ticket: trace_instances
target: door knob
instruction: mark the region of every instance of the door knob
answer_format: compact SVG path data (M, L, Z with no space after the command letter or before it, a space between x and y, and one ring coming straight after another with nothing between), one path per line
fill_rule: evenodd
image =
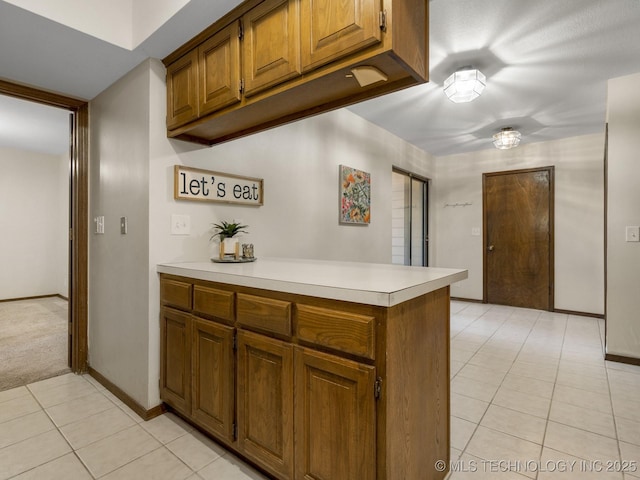
M488 248L489 251L493 251L494 249L494 245L490 245Z

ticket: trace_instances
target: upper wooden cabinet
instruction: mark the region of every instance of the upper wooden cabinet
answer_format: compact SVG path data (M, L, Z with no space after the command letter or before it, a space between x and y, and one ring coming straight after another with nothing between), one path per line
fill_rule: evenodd
M241 98L240 53L239 26L238 22L234 22L213 36L201 45L198 49L199 81L199 115L201 116L229 105L239 102Z
M244 33L243 64L245 95L248 96L301 74L300 63L300 22L299 5L297 0L275 0L262 3L247 13L243 18Z
M246 0L199 35L164 59L167 70L167 128L169 137L211 145L253 133L302 118L338 108L425 82L428 77L428 0L359 0ZM351 71L360 66L373 67L381 72L379 81L361 85Z
M301 0L302 37L306 40L302 43L301 51L303 70L307 71L350 54L373 44L380 42L382 37L380 0Z
M193 51L176 61L167 67L167 128L172 129L180 126L186 123L197 119L199 114L198 107L198 82L197 78L198 72L198 62L197 51Z

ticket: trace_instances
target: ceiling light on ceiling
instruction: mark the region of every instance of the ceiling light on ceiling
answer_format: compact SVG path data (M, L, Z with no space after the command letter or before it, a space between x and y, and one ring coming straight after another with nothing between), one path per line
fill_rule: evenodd
M520 142L521 138L521 133L511 127L506 127L501 129L501 131L493 135L493 142L495 147L499 149L510 149L518 146Z
M463 67L448 77L444 83L444 92L449 99L455 103L463 103L472 101L481 95L486 85L486 78L484 74L478 70L471 67Z

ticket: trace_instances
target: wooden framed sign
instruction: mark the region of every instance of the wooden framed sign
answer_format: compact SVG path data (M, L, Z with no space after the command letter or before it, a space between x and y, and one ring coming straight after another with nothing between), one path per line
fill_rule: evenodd
M263 179L247 177L175 165L174 170L174 200L190 200L252 205L258 206L263 205Z

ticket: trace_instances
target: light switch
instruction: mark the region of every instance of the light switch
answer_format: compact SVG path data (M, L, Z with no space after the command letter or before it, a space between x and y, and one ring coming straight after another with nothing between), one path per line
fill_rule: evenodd
M171 214L171 235L190 235L190 215L185 215Z
M121 216L120 221L121 234L127 234L128 232L128 222L127 217L122 217Z
M626 242L640 242L640 226L627 226L626 229Z
M478 227L473 227L471 230L471 235L474 236L480 236L481 234L481 229Z
M104 216L99 216L94 218L95 228L95 233L98 234L104 234Z

